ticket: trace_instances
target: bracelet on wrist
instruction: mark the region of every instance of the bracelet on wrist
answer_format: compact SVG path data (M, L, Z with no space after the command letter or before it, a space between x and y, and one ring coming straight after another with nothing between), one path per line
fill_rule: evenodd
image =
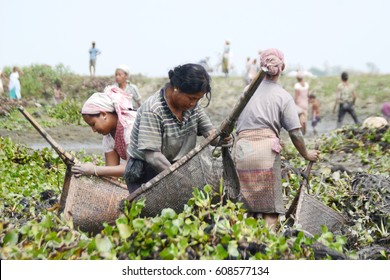
M94 169L94 174L95 176L99 176L97 172L97 167L95 164Z

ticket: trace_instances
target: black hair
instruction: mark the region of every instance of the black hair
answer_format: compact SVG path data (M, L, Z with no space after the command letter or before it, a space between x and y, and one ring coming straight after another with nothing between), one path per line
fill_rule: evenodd
M170 70L168 74L169 76L171 86L176 87L183 92L190 94L194 93L201 92L207 93L211 91L210 81L211 79L204 67L198 64L187 64L175 67L174 70Z
M93 114L89 114L83 113L80 111L81 116L82 115L86 115L92 117L99 117L102 112ZM112 111L114 112L107 112L105 113L109 113L114 115L117 115L116 111Z
M346 72L342 72L341 77L342 81L347 81L348 79L348 73Z
M209 103L211 99L211 78L207 72L204 67L198 64L187 64L179 66L180 65L169 71L168 74L170 81L170 86L178 88L182 92L189 94L193 94L195 93L202 92L206 94L206 97Z

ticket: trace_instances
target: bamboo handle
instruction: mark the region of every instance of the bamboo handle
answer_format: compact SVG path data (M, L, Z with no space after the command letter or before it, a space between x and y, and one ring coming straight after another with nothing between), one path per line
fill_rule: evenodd
M23 106L18 106L18 109L26 118L41 135L52 147L54 149L64 162L64 163L68 165L72 165L79 162L74 156L64 150L47 132L40 126L38 122L36 122L34 118L27 112Z
M309 177L311 172L312 166L314 162L312 161L310 161L306 169L306 178L304 178L304 179L298 190L296 195L293 200L290 206L285 215L286 219L287 219L295 212L301 192L303 192L305 187L308 189L307 185L309 180ZM319 146L318 143L316 143L314 149L318 149Z

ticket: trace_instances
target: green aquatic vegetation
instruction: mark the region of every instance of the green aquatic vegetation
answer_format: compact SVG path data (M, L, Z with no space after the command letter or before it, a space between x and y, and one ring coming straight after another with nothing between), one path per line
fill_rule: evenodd
M31 124L24 118L21 118L20 112L15 108L14 106L6 116L1 116L0 119L0 128L6 129L12 131L23 131L27 129L31 128Z
M74 99L70 99L66 99L62 102L54 106L55 107L48 108L48 115L53 118L58 119L59 119L65 124L74 124L81 125L81 107L82 105Z
M219 193L213 192L211 186L205 186L202 190L194 189L193 196L184 207L183 212L177 213L168 207L155 217L142 217L141 213L145 203L142 199L132 203L124 203L121 215L114 224L104 224L104 229L96 235L79 231L56 210L66 167L56 154L49 148L35 151L14 143L8 138L0 138L0 176L5 179L0 182L0 258L5 259L305 259L362 258L389 259L390 249L384 245L389 239L389 215L386 211L390 194L385 185L380 188L362 188L370 183L366 182L355 183L358 175L340 171L334 172L318 163L313 168L313 174L310 178L310 192L324 203L347 217L347 224L338 232L331 233L324 227L321 235L312 237L284 222L276 233L265 226L263 220L249 217L241 203L226 200L221 187ZM283 182L287 206L293 200L303 176L298 172L303 170L307 163L300 160L292 160L297 156L293 149L288 145L282 155L285 168ZM85 161L92 161L102 163L101 157L92 157L82 152L75 155ZM363 247L380 246L376 255L369 255L362 252ZM385 177L369 177L370 174L362 174L362 178L369 178L375 182L387 182ZM319 146L322 152L327 149L327 144L323 143ZM327 248L324 254L319 254L318 248L322 249ZM343 149L341 143L335 150Z
M20 80L22 91L27 94L22 94L23 98L27 97L41 98L48 94L48 92L52 91L52 87L54 86L54 83L66 77L71 75L71 71L61 63L53 67L48 65L33 64L30 66L22 67L23 75ZM4 67L4 73L8 76L12 71L11 67Z
M45 128L57 127L61 125L67 125L71 124L80 125L85 125L85 123L81 121L81 102L79 102L74 99L66 99L62 102L53 106L49 106L45 103L41 106L27 107L26 109L41 126ZM34 129L26 118L22 116L19 110L17 109L16 104L11 104L9 107L9 112L4 116L0 116L0 128L12 131L25 131Z

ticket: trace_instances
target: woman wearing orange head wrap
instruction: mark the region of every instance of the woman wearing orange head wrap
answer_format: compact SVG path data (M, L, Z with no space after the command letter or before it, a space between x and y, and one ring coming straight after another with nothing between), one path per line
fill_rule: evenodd
M238 136L234 148L234 158L239 176L240 184L244 206L255 218L260 216L264 218L268 226L274 227L277 222L279 214L285 214L285 209L283 203L283 197L281 179L281 164L280 153L282 148L280 144L280 130L283 128L287 130L294 145L302 156L306 159L312 161L318 160L319 151L315 150L308 151L305 146L294 98L277 82L285 66L283 53L277 49L269 49L261 52L260 65L267 74L264 80L260 85L238 119L236 132Z

